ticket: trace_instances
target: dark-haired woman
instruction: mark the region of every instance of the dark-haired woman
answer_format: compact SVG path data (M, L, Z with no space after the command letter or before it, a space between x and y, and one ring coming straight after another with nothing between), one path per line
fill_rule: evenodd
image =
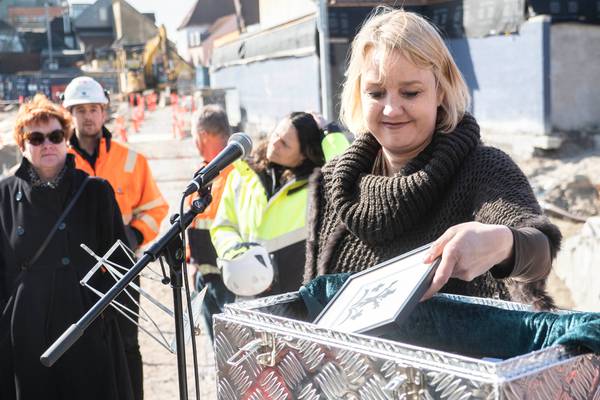
M322 166L325 160L321 146L323 134L312 115L304 112L294 112L281 120L266 142L259 145L250 162L239 161L235 163L235 169L229 174L217 214L211 229L211 237L219 258L224 262L224 281L228 284L225 269L231 266L234 275L231 279L238 287L227 287L239 296L264 294L264 286L257 281L257 276L249 271L256 266L260 270L260 265L254 263L255 257L245 260L243 256L249 248L257 245L265 249L271 260L275 276L267 291L271 294L297 290L302 282L305 259L307 192L308 177L316 167Z
M95 321L52 367L46 368L40 362L40 356L64 331L87 311L96 299L91 292L78 283L94 264L94 260L79 246L82 242L98 254L103 254L118 239L125 240L123 224L113 191L107 182L99 178L91 178L85 172L75 169L73 157L67 154L67 143L72 130L71 118L65 110L39 95L19 109L14 130L15 140L23 154L23 161L14 174L0 181L0 323L0 398L23 400L50 399L132 399L133 395L121 336L114 314L107 312ZM96 276L94 286L102 290L110 283L104 276Z

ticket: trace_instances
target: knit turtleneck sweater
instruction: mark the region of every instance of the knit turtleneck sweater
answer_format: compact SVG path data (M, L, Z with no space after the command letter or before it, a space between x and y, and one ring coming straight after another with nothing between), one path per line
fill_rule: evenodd
M382 147L371 134L365 134L356 139L345 153L327 164L311 178L312 200L310 204L305 282L320 274L360 271L435 240L451 226L470 221L492 224L502 224L513 228L534 227L548 236L553 257L560 243L560 231L544 217L526 178L510 157L501 151L481 144L478 126L472 116L466 114L454 131L446 134L436 132L428 146L396 174L390 177L372 174L373 164ZM489 272L469 282L451 279L442 290L449 293L532 302L543 293L543 281L538 288L519 287L518 280L497 280Z

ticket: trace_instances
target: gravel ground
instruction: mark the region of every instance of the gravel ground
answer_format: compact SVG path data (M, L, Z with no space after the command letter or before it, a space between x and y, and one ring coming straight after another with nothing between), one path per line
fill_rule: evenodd
M199 161L194 146L190 138L179 140L171 137L171 111L168 107L152 113L148 112L139 133L129 133L130 145L147 156L155 179L163 195L170 205L169 215L178 212L181 191L185 188ZM179 388L176 355L168 351L147 334L140 333L140 341L144 371L144 400L179 399ZM200 391L200 398L204 400L216 400L215 367L212 345L207 335L203 333L196 337ZM157 308L144 298L141 304L155 320L170 342L174 336L174 326L172 318ZM151 295L171 309L173 308L172 291L171 287L154 280L144 279L142 285ZM191 342L186 347L187 379L189 398L195 400ZM161 232L166 231L170 225L167 217L161 227ZM156 271L160 271L160 266L156 262L151 267Z
M175 399L179 397L179 391L176 355L169 352L148 335L140 333L140 341L144 372L144 399L151 400ZM196 337L200 388L200 398L206 400L216 399L215 372L214 356L208 336L202 334ZM153 317L170 342L174 335L174 327L172 319L168 315L161 311L145 300L142 305ZM144 280L143 287L164 304L172 308L172 291L170 287L155 281ZM193 376L192 351L191 342L186 347L187 379L189 398L195 400L195 390ZM154 266L159 272L160 266Z

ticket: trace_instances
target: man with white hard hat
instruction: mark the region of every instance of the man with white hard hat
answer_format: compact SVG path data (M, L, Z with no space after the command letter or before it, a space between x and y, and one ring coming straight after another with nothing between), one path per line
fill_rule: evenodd
M154 239L158 235L160 224L167 214L168 205L161 194L153 178L146 158L124 144L112 139L112 133L104 126L109 100L108 94L97 81L89 77L79 77L72 80L65 90L62 105L71 112L74 121L75 131L70 140L70 152L75 155L76 167L93 176L98 176L107 180L113 188L123 219L130 247L134 250ZM136 400L143 399L143 377L141 356L137 337L138 331L136 325L121 318L120 323L125 342L129 367ZM139 294L134 292L137 296L139 301Z
M152 177L146 158L123 143L113 140L112 135L104 125L109 101L108 94L97 81L89 77L79 77L72 80L66 88L62 105L69 110L73 116L75 124L75 133L71 140L71 151L76 157L76 166L93 176L99 176L108 180L113 187L127 230L130 246L134 249L149 242L158 235L160 225L168 211L168 206Z

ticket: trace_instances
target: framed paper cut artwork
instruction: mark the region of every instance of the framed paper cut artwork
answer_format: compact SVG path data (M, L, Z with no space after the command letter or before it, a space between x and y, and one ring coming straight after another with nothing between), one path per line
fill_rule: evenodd
M315 321L317 326L352 333L365 333L378 335L384 333L395 324L400 324L409 315L428 288L441 259L439 258L430 264L422 263L431 245L429 244L412 251L396 257L358 273L351 275Z

